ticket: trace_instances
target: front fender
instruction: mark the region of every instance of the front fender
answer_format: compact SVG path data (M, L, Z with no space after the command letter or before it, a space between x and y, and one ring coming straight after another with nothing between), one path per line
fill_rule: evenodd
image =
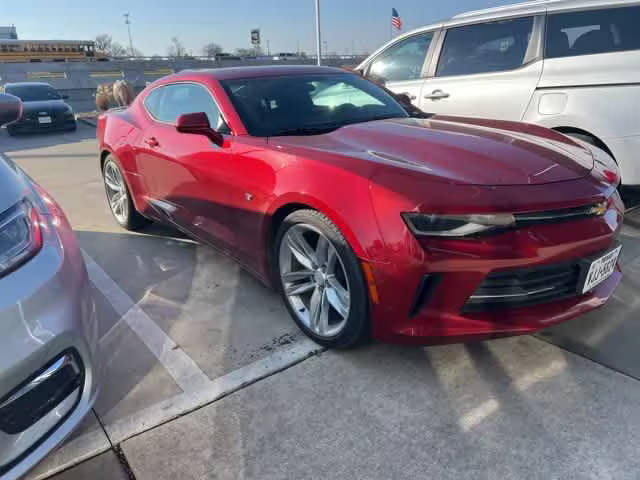
M281 209L294 205L303 205L323 213L336 225L359 258L365 260L378 259L384 249L369 194L369 180L341 169L321 174L317 172L312 176L300 166L290 166L278 172L278 188L268 207L266 216L269 220L263 227L263 238L267 239L272 227L271 221Z

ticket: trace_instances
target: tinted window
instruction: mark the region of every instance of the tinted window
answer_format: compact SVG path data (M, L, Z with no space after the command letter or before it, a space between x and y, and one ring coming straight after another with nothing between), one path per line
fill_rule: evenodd
M170 123L176 123L178 117L183 114L202 112L206 113L212 127L220 131L226 131L226 126L218 108L206 87L200 85L189 83L178 83L155 89L145 98L145 105L150 114L159 121Z
M5 92L20 98L24 102L36 101L57 100L61 99L61 97L50 85L16 85L14 86L8 86L5 88Z
M438 76L464 75L511 70L522 66L531 39L533 26L533 17L515 19L453 28L447 31L436 74Z
M404 118L408 116L401 106L381 88L357 75L347 73L343 74L295 75L277 77L255 78L227 80L222 83L249 133L254 136L263 137L282 135L301 135L327 132L349 124L364 122L385 118Z
M545 56L551 58L585 55L619 51L640 49L640 7L618 8L565 13L549 15L547 19L546 49Z
M384 81L398 81L411 80L420 78L428 49L433 37L432 32L408 38L390 47L378 56L371 65L369 75L376 77Z
M164 89L165 88L156 88L149 93L146 97L144 101L144 105L147 110L154 118L159 119L160 110L160 102Z

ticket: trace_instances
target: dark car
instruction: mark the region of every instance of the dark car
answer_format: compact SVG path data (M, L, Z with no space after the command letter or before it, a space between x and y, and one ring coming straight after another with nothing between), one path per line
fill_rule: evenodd
M23 113L21 119L7 126L8 133L12 135L23 133L47 131L74 131L77 127L75 116L71 107L64 101L67 97L60 94L49 84L32 82L22 82L5 84L5 92L21 99L23 103Z

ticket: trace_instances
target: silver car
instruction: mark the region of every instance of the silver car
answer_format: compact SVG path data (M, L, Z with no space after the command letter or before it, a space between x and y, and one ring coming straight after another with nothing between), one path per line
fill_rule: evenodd
M85 265L73 231L61 208L14 163L0 154L0 322L3 328L0 343L0 478L5 479L19 478L63 441L82 420L92 407L98 392L98 326L95 306ZM14 120L21 113L21 103L14 97L0 94L0 124Z
M370 56L356 69L399 94L405 93L418 108L430 113L528 122L551 128L584 141L605 151L617 161L623 185L640 185L640 165L637 154L640 144L640 6L639 0L548 0L527 2L461 14L449 20L417 29L397 37Z

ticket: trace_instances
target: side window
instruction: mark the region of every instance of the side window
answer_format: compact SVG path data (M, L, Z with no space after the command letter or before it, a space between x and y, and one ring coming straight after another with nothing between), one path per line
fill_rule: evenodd
M160 104L161 98L165 89L161 87L162 88L157 88L151 91L144 100L144 104L146 109L150 115L157 119L159 119Z
M532 35L534 17L525 17L516 19L493 22L452 28L447 31L444 42L436 73L438 77L458 75L465 75L512 70L523 65Z
M388 82L411 80L420 78L428 49L433 38L433 33L429 32L424 34L413 36L391 46L377 57L375 59L371 65L368 74L370 76Z
M627 7L552 14L547 17L547 30L545 44L545 58L553 58L575 56L640 49L640 30L638 26L640 22L640 6Z
M145 105L150 114L159 121L174 124L179 116L183 114L192 113L203 112L207 114L211 126L222 133L228 133L229 129L223 119L219 110L207 88L201 85L190 83L176 83L159 88L151 92L145 100Z

